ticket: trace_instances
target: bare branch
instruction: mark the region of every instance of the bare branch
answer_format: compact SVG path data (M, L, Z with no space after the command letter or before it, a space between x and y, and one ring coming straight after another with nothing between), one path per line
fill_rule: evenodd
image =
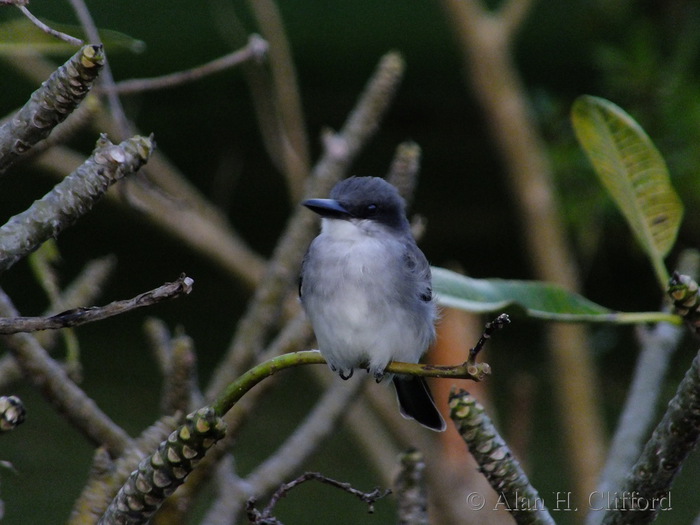
M199 80L205 77L234 67L250 60L262 61L266 55L268 47L267 42L258 35L251 35L248 44L243 48L197 67L154 78L133 79L121 81L112 86L105 86L98 89L102 91L111 91L121 94L129 94L162 89L168 89Z
M26 7L25 3L17 4L18 9L36 26L41 30L46 33L72 45L79 46L83 46L83 41L79 39L53 29L34 16Z
M182 274L176 281L171 282L127 300L115 301L103 307L76 308L48 317L22 317L0 318L0 334L7 335L22 332L29 332L78 326L88 323L101 320L139 308L149 306L170 299L176 298L184 294L190 294L194 280Z
M266 508L261 512L255 509L255 500L250 499L247 506L248 518L251 524L265 524L280 523L272 515L272 511L277 502L290 491L300 484L310 480L315 480L335 487L345 491L355 496L363 502L369 504L368 512L373 513L375 502L391 493L391 489L384 489L376 488L370 492L363 492L352 487L350 483L340 482L327 477L317 472L307 472L302 475L291 482L282 485L273 495Z

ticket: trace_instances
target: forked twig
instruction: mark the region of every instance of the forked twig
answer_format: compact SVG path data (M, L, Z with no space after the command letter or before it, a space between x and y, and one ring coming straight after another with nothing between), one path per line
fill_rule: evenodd
M316 480L330 485L345 491L355 496L363 502L368 504L368 513L374 512L374 504L377 500L386 496L391 493L391 489L384 489L376 488L369 492L364 492L354 488L348 483L340 482L327 477L317 472L306 472L291 482L284 484L274 493L269 502L262 512L258 511L255 507L255 498L249 499L246 508L248 518L251 524L264 525L270 525L282 523L272 516L272 511L277 502L291 490L302 483L311 480Z

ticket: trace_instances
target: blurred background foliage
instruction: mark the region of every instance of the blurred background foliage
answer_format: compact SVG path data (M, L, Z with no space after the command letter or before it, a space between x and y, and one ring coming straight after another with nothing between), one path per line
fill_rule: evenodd
M580 269L585 296L612 309L656 310L662 301L652 270L609 198L604 194L574 137L568 117L573 99L586 92L614 101L640 122L664 156L687 212L669 268L680 249L700 246L700 223L694 211L700 197L700 125L700 6L689 0L648 1L544 0L535 3L512 49L552 162L571 247ZM426 218L428 228L420 244L434 266L457 266L473 277L533 278L532 267L523 245L521 223L504 182L502 164L465 76L456 44L438 0L329 2L299 0L278 2L297 70L313 161L321 150L318 138L325 127L339 128L381 55L393 48L404 55L408 72L380 132L358 160L352 172L361 176L385 174L399 141L414 140L423 150L420 182L412 211ZM125 428L135 434L157 415L160 381L140 327L146 314L161 317L172 326L182 326L196 342L201 380L206 381L245 306L248 292L214 264L143 221L136 212L105 202L59 238L60 271L67 282L87 260L112 252L119 263L101 302L130 296L187 272L196 281L192 296L150 310L78 329L87 391ZM123 97L127 112L143 133L153 132L159 147L203 193L224 210L241 235L259 252L269 255L291 209L283 180L264 149L243 72L238 68L178 88ZM106 50L116 79L156 76L192 67L241 47L256 28L247 3L216 0L199 3L180 0L120 1L93 0L88 4L98 27L119 31L145 43L142 53ZM18 389L29 409L29 422L13 435L3 437L0 458L11 462L16 470L0 472L0 494L5 503L6 523L45 523L47 508L63 520L82 486L93 451L27 388ZM488 382L495 405L495 418L508 438L516 379L524 374L535 382L533 424L526 461L533 483L547 500L553 493L570 490L549 390L551 370L538 324L517 322L495 341L487 359L495 372ZM238 442L238 467L243 473L274 448L309 408L317 393L304 390L295 371L287 373L276 392L260 406ZM631 328L609 327L590 330L601 390L597 393L610 432L624 397L636 354ZM362 506L324 487L308 486L281 504L279 518L301 524L308 501L336 500L313 510L315 522L392 523L391 503L378 502L376 517L366 517ZM340 433L308 467L368 489L377 484L359 448ZM55 181L25 162L0 182L0 211L4 221L42 195ZM25 261L1 276L0 283L25 315L38 314L47 304ZM673 513L661 513L660 523L688 522L697 511L690 495L700 490L698 459L688 465L673 490ZM37 87L0 59L0 114L10 114ZM34 15L58 23L77 23L67 2L36 0L30 4ZM690 342L677 354L664 401L670 398L696 347ZM86 129L70 145L87 154L98 137ZM0 8L0 24L20 17L16 9ZM554 517L559 523L574 523L575 513L559 512ZM58 437L47 446L41 430L49 426ZM62 471L60 486L42 471ZM61 64L68 54L52 57Z

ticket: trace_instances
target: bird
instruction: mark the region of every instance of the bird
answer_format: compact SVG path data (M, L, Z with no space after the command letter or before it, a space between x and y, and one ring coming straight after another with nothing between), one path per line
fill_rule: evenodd
M423 376L384 374L390 361L417 363L435 339L438 310L432 290L430 265L411 233L404 200L393 185L380 177L351 177L336 184L327 199L315 198L303 201L302 205L321 216L321 230L311 243L303 259L299 281L300 300L314 331L321 353L331 369L343 379L349 379L356 368L366 368L379 383L385 376L390 377L395 387L401 415L433 430L442 432L446 426Z

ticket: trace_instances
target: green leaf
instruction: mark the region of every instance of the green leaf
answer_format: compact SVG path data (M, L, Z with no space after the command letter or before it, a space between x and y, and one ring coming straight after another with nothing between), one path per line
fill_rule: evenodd
M580 295L566 290L554 284L535 281L492 279L474 279L442 268L432 267L433 289L440 305L464 310L474 313L490 313L506 311L513 314L532 318L563 322L597 322L621 324L644 323L665 321L680 325L680 316L661 312L636 312L632 313L616 312L591 301Z
M672 187L666 165L662 157L642 128L625 111L605 99L584 95L576 100L572 108L572 122L578 139L589 158L599 178L620 209L642 247L650 258L662 287L667 287L668 273L662 260L674 245L683 212L682 203Z
M25 17L13 19L0 24L0 55L18 54L30 51L51 54L72 54L77 50L75 46L62 41L40 30ZM100 30L99 32L103 43L110 54L121 51L128 51L134 53L141 53L145 48L145 43L128 35L113 30ZM77 38L84 38L83 31L79 26L60 24L42 20L51 28Z

